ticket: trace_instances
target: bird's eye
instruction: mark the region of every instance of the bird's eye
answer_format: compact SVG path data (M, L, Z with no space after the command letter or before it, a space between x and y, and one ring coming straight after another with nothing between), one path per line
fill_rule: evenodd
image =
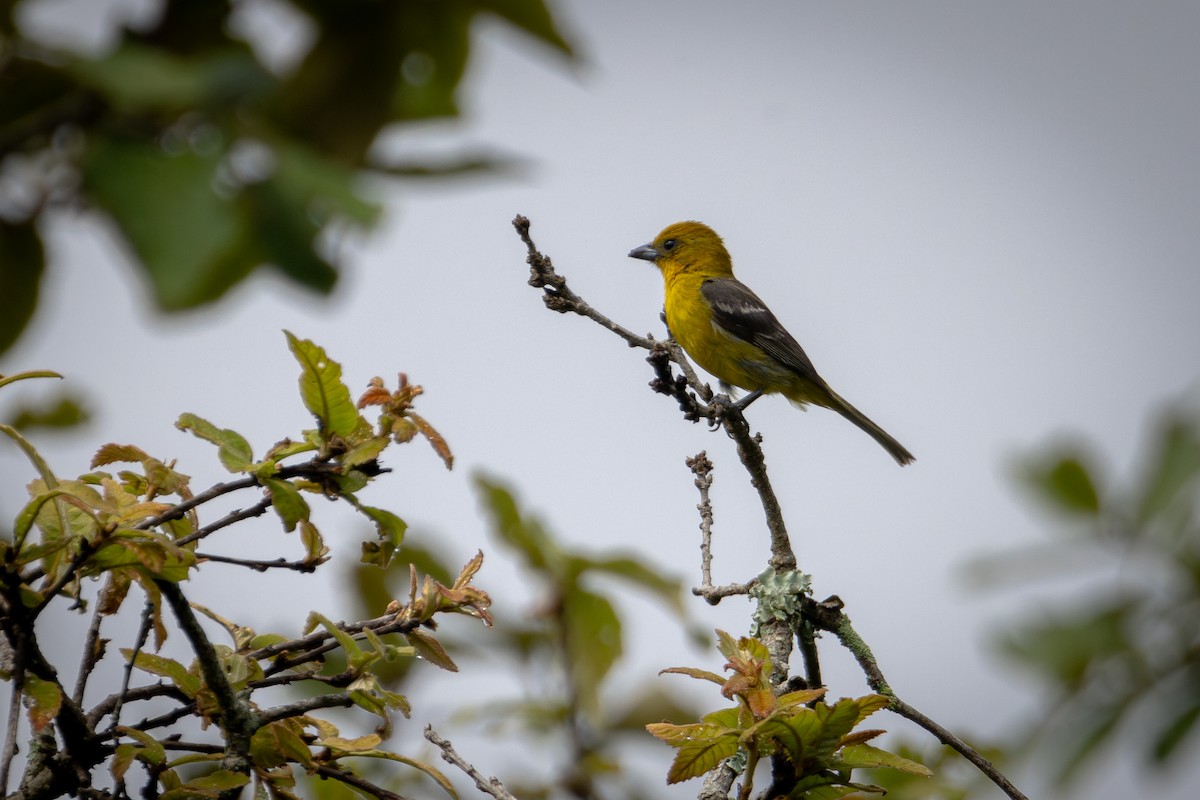
M673 239L668 239L663 242L663 249L669 252L675 249L678 243L677 239L671 238Z

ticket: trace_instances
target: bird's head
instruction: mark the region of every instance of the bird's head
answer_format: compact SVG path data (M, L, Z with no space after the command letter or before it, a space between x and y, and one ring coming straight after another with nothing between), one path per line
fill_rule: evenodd
M660 268L666 277L683 272L701 271L706 275L717 276L732 275L732 261L720 236L705 224L694 221L686 221L673 224L664 229L651 243L636 248L629 253L630 257L650 261Z

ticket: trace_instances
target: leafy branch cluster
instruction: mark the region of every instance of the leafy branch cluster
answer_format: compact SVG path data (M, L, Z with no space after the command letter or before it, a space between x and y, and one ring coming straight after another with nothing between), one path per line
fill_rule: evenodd
M696 668L670 668L663 672L683 674L720 685L722 697L737 700L737 706L708 713L697 723L681 724L659 723L646 726L650 733L678 749L667 779L672 783L700 776L718 767L721 761L741 756L738 768L746 775L738 795L741 800L751 797L755 768L760 758L780 756L793 768L769 795L793 798L835 798L852 791L882 792L881 788L850 781L852 770L888 768L923 776L932 774L924 766L865 743L884 732L880 730L853 730L865 718L890 704L888 698L873 694L856 699L842 698L831 705L824 702L825 687L795 690L778 694L769 680L774 668L766 648L757 640L746 636L736 640L725 631L718 631L718 649L727 659L726 668L733 672L729 678Z
M149 798L234 797L251 781L261 797L296 798L297 769L382 797L395 796L361 777L345 761L354 757L398 761L423 771L453 794L451 783L435 767L379 747L391 732L393 712L409 714L406 697L385 688L374 670L383 664L418 657L449 671L457 667L433 632L441 614L465 614L491 625L490 597L471 582L483 561L480 553L447 585L411 570L407 602L392 600L378 617L338 624L318 613L310 613L300 637L260 632L189 601L183 589L207 561L221 561L257 571L285 569L311 573L329 560L306 495L347 502L374 524L376 537L362 544L363 563L386 567L402 543L406 525L395 513L363 503L357 493L387 471L377 459L388 447L423 435L450 467L453 458L442 436L411 407L421 389L401 378L395 391L374 378L355 407L336 363L317 344L286 335L300 367L299 394L318 426L276 444L257 460L244 436L190 413L180 416L178 427L216 445L219 462L238 477L194 493L187 474L131 445L106 444L97 451L89 474L61 480L19 430L0 424L0 431L22 449L39 473L6 541L0 541L0 628L4 679L13 685L0 776L5 791L17 751L21 705L26 706L32 740L18 791L27 800L73 794L98 798L125 797L130 767L139 763L147 776L141 792ZM272 510L287 533L299 533L299 558L255 561L208 549L229 526ZM74 686L68 686L47 657L37 623L58 599L92 614ZM102 626L125 606L135 585L145 598L141 627L132 647L119 649L126 668L123 686L91 705L86 702L89 680L109 649ZM346 739L332 720L314 712L354 706L379 718L373 733ZM163 607L169 608L195 656L189 663L144 650L152 634L156 652L169 636ZM252 505L206 522L200 514L212 500L248 489L262 494ZM306 686L304 698L277 705L261 699L270 688ZM200 616L216 621L229 637L229 644L214 644L201 626ZM181 724L190 719L220 735L193 740ZM32 372L0 378L0 387L53 374ZM122 713L143 703L147 716L133 724L122 719ZM325 670L325 657L337 651L344 665L336 671ZM107 763L109 781L93 781L93 769ZM102 581L94 600L84 594L90 578ZM362 408L379 409L373 424L360 413ZM153 677L154 683L135 682L134 671ZM116 474L100 469L114 464L130 465Z

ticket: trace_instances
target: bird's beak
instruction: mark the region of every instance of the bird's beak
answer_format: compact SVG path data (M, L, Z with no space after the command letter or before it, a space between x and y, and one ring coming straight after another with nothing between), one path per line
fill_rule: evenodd
M659 258L660 254L651 244L646 244L636 248L629 252L629 257L654 262Z

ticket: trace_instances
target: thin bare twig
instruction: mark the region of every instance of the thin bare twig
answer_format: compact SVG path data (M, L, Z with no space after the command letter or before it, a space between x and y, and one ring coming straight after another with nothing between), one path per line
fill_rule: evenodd
M519 214L513 221L514 226L528 250L527 262L531 269L529 285L545 290L543 298L547 307L560 313L572 312L589 318L626 340L632 346L649 349L655 344L653 339L635 334L594 309L567 286L566 279L556 274L550 258L539 252L529 235L530 220Z
M424 730L425 738L441 750L441 758L459 769L472 779L480 790L498 800L517 800L496 777L485 778L476 768L460 756L453 748L450 742L436 733L431 726L427 725Z
M405 797L377 785L351 772L326 765L316 765L315 772L323 778L333 779L362 791L366 796L383 800L408 800Z
M726 597L749 595L758 583L757 577L745 583L739 584L728 584L719 586L695 587L692 590L693 595L703 598L712 605L716 605L722 599Z
M116 728L120 723L120 715L124 700L128 694L135 662L138 654L148 639L153 620L155 607L152 599L148 597L144 605L134 646L129 658L124 666L124 672L120 691L116 695L117 699L112 712L112 727Z
M281 557L275 559L265 560L245 559L217 554L197 552L195 555L198 560L219 563L225 563L245 567L258 572L264 572L270 569L287 569L305 573L313 572L322 563L327 559L313 562L304 560L289 561Z
M302 715L308 712L322 708L343 707L350 707L355 703L348 695L326 694L307 698L289 704L268 709L260 712L260 720L263 725L279 720Z
M712 557L711 542L712 536L713 514L709 493L713 480L713 463L708 459L706 451L702 451L696 456L686 459L686 464L696 477L694 483L700 495L700 503L696 506L700 514L701 548L701 571L702 575L701 590L709 590L713 588L711 572Z
M72 697L76 704L82 705L87 682L92 672L99 660L104 648L99 645L99 633L103 617L99 605L93 612L84 643L83 652L76 684Z
M240 509L231 512L221 519L202 527L191 533L176 540L175 544L182 546L204 538L216 531L243 520L259 516L265 513L271 506L271 498L263 498L258 503L244 510Z

